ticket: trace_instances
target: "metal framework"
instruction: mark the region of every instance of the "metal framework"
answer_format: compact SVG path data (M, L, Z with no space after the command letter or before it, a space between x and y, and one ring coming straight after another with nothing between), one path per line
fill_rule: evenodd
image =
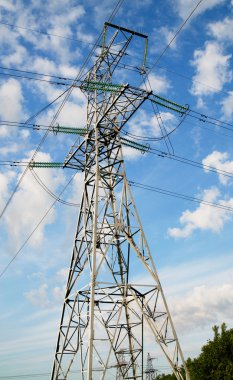
M179 369L182 365L186 368L183 356L167 304L135 205L130 187L127 181L122 153L122 142L119 134L124 125L151 94L140 88L134 88L127 85L112 85L112 75L133 38L143 38L145 43L144 65L147 48L147 36L107 23L104 29L102 50L93 67L88 73L81 86L82 90L88 97L86 135L78 147L72 149L66 158L64 166L84 172L84 186L63 308L51 379L55 380L76 379L88 380L101 379L144 379L143 359L144 342L148 334L151 343L159 345L178 380L184 380ZM140 268L140 278L136 278L135 273ZM189 379L187 370L185 379Z
M151 357L149 353L148 352L147 359L147 366L145 372L146 376L146 380L156 380L157 376L157 371L153 366L153 362L154 358Z

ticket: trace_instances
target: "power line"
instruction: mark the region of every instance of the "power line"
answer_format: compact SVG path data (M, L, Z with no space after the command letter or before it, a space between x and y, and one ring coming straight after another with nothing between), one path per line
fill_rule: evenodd
M161 188L155 187L145 184L129 180L129 184L134 187L136 187L145 190L156 192L165 195L171 196L177 198L186 200L201 204L204 204L213 207L225 210L231 212L233 212L233 207L227 206L224 205L220 203L210 202L204 199L198 198L180 193L174 192L173 191Z
M209 205L211 206L220 208L225 209L229 211L233 211L233 207L226 206L211 202L206 201L203 199L198 198L179 193L178 193L163 189L154 187L149 185L147 185L133 181L129 181L130 184L137 187L145 187L149 190L153 190L164 194L174 196L179 198L188 200ZM34 177L42 188L51 196L57 200L58 202L71 206L79 207L80 205L75 203L69 202L63 200L57 196L50 190L48 188L42 181L38 175L37 175L33 169L32 168L32 173Z
M0 121L0 127L4 127L5 126L10 127L14 127L27 129L40 130L47 130L49 127L49 125L38 124L32 123L17 122L15 121L4 120Z
M160 54L151 68L146 74L146 76L147 78L149 74L154 68L158 63L169 48L173 42L177 37L180 33L184 27L191 18L199 6L203 1L204 0L199 0L195 7L193 9L185 20L180 26L171 39L164 49Z
M181 163L202 169L221 175L231 178L233 178L233 173L228 171L204 164L200 162L193 160L174 154L170 154L159 149L158 149L148 146L147 152L161 158L167 158ZM32 161L19 161L15 160L13 161L0 161L0 165L17 166L27 166L27 168L29 168Z
M151 102L152 107L158 123L162 136L166 146L169 153L170 155L169 144L170 146L174 155L174 149L171 141L166 129L161 115L159 109L158 105ZM147 78L150 90L152 93L152 87L150 82L149 77ZM146 87L146 81L144 81L145 85ZM155 107L156 105L156 109L155 111ZM165 134L164 136L164 132L165 130ZM157 109L157 113L156 111Z
M23 180L26 175L29 168L29 166L27 166L19 179L11 194L2 210L0 214L0 219L1 219L7 209L13 198L15 194ZM34 115L28 119L25 123L30 122L31 120L50 106L61 97L65 94L67 90L61 94L51 102L48 104ZM49 132L49 128L48 128L37 147L32 156L30 162L35 158L37 154L47 137ZM51 127L54 120L53 118L51 125L50 123L50 125Z
M47 83L53 85L55 85L70 86L72 81L76 80L71 78L66 78L53 75L39 73L35 72L31 72L26 70L12 69L5 68L5 70L10 70L18 72L30 74L47 77L55 78L58 80L62 80L67 82L54 81L47 79L32 77L24 75L19 75L11 73L0 72L0 76L5 76L13 78L16 78L24 80L24 79L29 80ZM135 66L135 69L127 67L125 64L124 66L118 65L121 67L128 70L134 71L138 71L138 70ZM75 86L73 87L77 87L79 86Z
M200 121L201 122L210 124L219 127L227 129L232 131L232 129L230 128L224 127L224 124L233 128L233 124L226 122L205 114L194 110L193 109L189 109L187 115L188 116L192 118L194 118ZM74 80L76 84L65 83L61 82L57 82L43 79L25 76L15 75L17 74L0 73L0 75L3 75L12 77L16 77L22 79L32 80L36 81L43 82L55 85L69 86L74 88L80 86L77 86L77 80ZM140 136L134 135L135 138L145 139L149 141L150 140L159 140L164 139L164 140L172 133L169 133L163 134L162 127L165 131L166 130L164 126L163 125L163 121L161 116L157 105L157 113L154 108L154 104L152 104L155 113L157 118L160 129L162 134L162 138L157 138L146 136ZM60 97L70 90L70 88L63 93ZM49 105L45 107L47 108L51 105ZM175 131L178 128L174 128ZM68 79L66 80L70 80L72 79ZM181 123L179 123L180 127ZM41 110L40 113L42 112ZM158 120L161 119L160 121ZM171 141L170 144L171 146Z
M0 66L1 71L2 70L15 71L23 73L36 75L41 76L50 77L62 80L67 80L74 81L75 78L68 78L56 75L41 73L33 71L28 70L24 70L16 68L12 68L8 67Z
M84 62L78 74L73 82L70 87L40 110L34 115L27 120L26 123L30 122L30 121L36 117L42 112L49 107L65 94L65 97L62 102L54 116L50 125L51 128L57 119L66 102L68 98L71 94L77 82L80 78L85 68L97 46L102 36L103 32L101 32L97 40L97 41ZM17 183L13 191L0 214L0 219L1 219L13 198L27 172L29 167L26 167L20 178ZM115 16L123 3L124 0L118 0L108 20L111 21ZM45 134L42 138L30 161L34 160L40 148L46 139L49 132L49 128Z
M17 257L21 252L33 235L42 223L49 213L65 191L75 176L77 174L75 173L68 182L65 186L61 191L58 196L51 205L40 220L39 221L32 231L18 250L12 258L4 268L0 274L0 278L4 275L10 266Z
M208 131L214 133L224 136L228 138L233 138L233 136L232 136L229 134L223 133L217 130L214 130L210 128L208 128L203 125L197 125L193 123L189 123L191 122L188 123L198 128L200 128ZM229 128L225 128L228 129L232 132L233 132L233 130Z
M0 219L1 219L8 207L25 176L27 173L29 166L24 170L24 171L18 181L6 203L2 210L0 214ZM68 90L67 88L66 90L54 99L49 103L34 114L25 121L25 124L29 123L41 113L43 112L63 96ZM50 128L48 128L38 145L31 158L31 162L35 157L38 152L49 134ZM51 122L50 127L53 126Z
M196 10L202 2L204 0L200 0L188 16L185 20L181 25L172 38L166 46L150 69L144 74L143 75L143 79L142 83L146 83L145 80L146 78L148 82L151 90L152 90L149 80L149 74L158 63L166 52L173 42L175 40L186 24L195 12ZM166 137L165 135L164 139L165 143L169 153L170 153L168 143L169 143L172 149L172 150L174 154L174 150L170 139L169 136L167 138L168 142L167 144ZM157 106L158 116L161 120L162 124L162 126L165 130L166 131L165 127L163 127L163 121L161 116L159 113L158 104ZM160 128L163 135L163 133L161 127L160 125ZM152 104L153 108L154 110L154 104Z
M2 76L6 76L15 78L31 80L42 82L43 82L56 85L70 86L70 83L57 82L49 80L38 78L33 77L25 76L14 74L4 73L0 72L1 77Z
M53 198L57 201L65 205L76 207L80 207L80 205L76 203L66 201L62 199L51 191L45 184L39 176L34 170L35 169L31 168L31 172L33 176L36 181L46 193L47 193Z
M184 116L180 123L169 132L165 136L172 134L176 130L180 127L186 117L189 116L203 123L207 123L214 126L233 132L233 124L228 123L218 119L211 117L213 116L206 115L196 111L189 109L184 115ZM44 125L24 122L20 122L5 120L0 121L0 125L7 126L15 126L25 128L29 128L37 130L46 130L50 127L48 125ZM154 141L159 141L165 137L161 137L146 136L138 135L134 134L127 131L122 132L127 135L132 137L137 140ZM218 133L218 131L212 131ZM228 134L224 136L229 136ZM190 124L195 125L193 124L189 122ZM210 129L207 130L211 131Z
M17 378L31 378L41 376L49 376L52 374L48 372L44 373L36 373L28 374L12 375L0 376L0 379L6 380L10 379L9 380ZM162 370L170 370L170 367L165 365L156 365L156 367ZM69 371L72 373L78 373L81 371ZM138 367L140 367L139 365Z
M188 108L186 113L184 113L184 117L189 117L197 120L202 123L206 123L212 125L216 127L222 128L230 131L233 132L233 124L228 123L213 117ZM129 132L124 131L123 133L124 133L135 138L135 139L147 141L154 141L162 139L160 138L156 138L152 136L144 136L133 134ZM170 132L172 133L178 128L176 127ZM179 122L178 127L182 124L180 123ZM167 133L168 136L171 133Z
M4 73L0 73L1 76L6 76L11 78L15 78L31 80L38 82L43 82L45 83L63 86L70 86L70 83L57 82L46 79L30 77L21 75L13 74Z
M31 77L24 75L19 75L11 73L12 72L17 72L25 74L35 75L37 76L49 78L53 78L59 80L72 82L75 81L75 78L69 78L61 76L43 73L27 70L23 70L16 68L0 67L1 70L5 70L10 71L10 73L0 72L0 75L5 76L14 77L22 79L25 79L39 81L57 85L71 85L71 83L67 83L49 80L50 79L44 79L35 77Z
M213 172L217 174L220 174L227 177L232 178L233 178L233 173L204 164L197 161L196 161L180 156L173 154L175 155L169 155L169 154L158 149L152 148L149 149L148 152L154 154L159 157L166 158L182 163L195 167L207 170L208 171Z
M65 37L58 34L52 33L44 32L40 30L32 28L27 28L27 27L14 24L9 24L11 23L1 21L0 24L0 25L4 25L9 27L18 29L27 30L31 32L42 34L53 37L61 38L67 40L78 42L80 42L86 45L95 46L93 43L84 41L80 39L69 37ZM124 0L119 0L121 1L118 1L112 13L109 18L109 22L110 21L115 17L121 6Z
M33 378L41 376L49 376L52 374L48 373L36 373L32 374L27 374L17 375L13 375L3 376L5 377L0 376L0 379L8 380L15 379L19 379L17 378L22 379Z
M29 123L26 124L22 122L18 122L6 120L2 120L4 121L0 121L0 128L5 126L10 127L14 127L26 129L30 129L34 131L41 131L46 130L50 127L48 125ZM136 135L127 131L122 131L122 133L134 139L134 140L155 141L160 141L164 138L162 137L148 137ZM228 138L233 138L230 134L226 134L221 132L218 130L214 130L210 128L204 127L203 123L198 125L193 123L190 121L188 121L188 124L192 126L206 130L213 133L219 134ZM183 124L184 120L181 120L180 123L169 132L168 131L167 135L171 135L173 133ZM217 127L225 129L233 133L233 129L220 125ZM53 130L49 130L54 133L57 130ZM70 128L74 128L76 127L72 127ZM86 127L82 127L80 128L84 128Z
M49 77L54 78L60 80L73 81L76 79L74 78L65 77L60 75L55 75L37 72L25 69L25 70L20 69L16 68L12 68L3 66L0 66L0 68L1 70L14 71L26 74L31 74L39 76ZM117 66L126 69L128 69L133 71L137 71L138 72L140 68L136 66L125 64L119 62ZM10 77L10 74L6 73L0 73L3 75L9 75ZM33 78L28 78L31 79L35 79ZM21 77L24 78L26 77Z
M181 25L172 38L156 60L155 62L149 70L144 74L143 75L143 82L146 83L145 81L146 77L148 82L151 90L152 92L152 89L149 80L149 74L158 63L166 52L173 42L175 40L186 24L195 12L196 10L202 2L204 0L200 0L185 20ZM164 139L167 148L169 153L170 153L168 143L172 149L173 155L174 153L174 149L171 141L169 137L166 132ZM162 126L165 130L166 131L166 128L164 127L162 118L159 112L159 109L157 104L157 111L158 115L157 120L161 119ZM160 129L162 133L163 134L162 130L160 125ZM154 108L154 104L152 104L153 110ZM166 136L167 134L167 142L166 140Z
M37 115L52 104L59 98L65 94L66 94L65 99L63 99L62 103L53 118L50 126L52 126L56 120L64 105L71 93L75 84L80 78L96 47L103 33L102 31L99 36L95 45L84 62L75 80L71 86L41 110L37 112L36 116ZM30 239L31 237L46 217L50 211L57 201L56 198L53 203L28 237L7 265L0 274L0 278L2 277L9 267L19 254ZM29 164L22 174L13 191L11 195L5 205L0 215L0 219L1 218L9 205L14 195L19 187L29 168ZM115 16L119 10L124 0L118 0L108 20L111 21ZM46 138L49 132L49 128L41 140L30 161L34 160L35 157ZM72 178L65 187L59 195L59 199L73 178L74 176ZM31 116L26 122L30 122L32 118Z
M1 21L0 24L3 25L13 28L30 31L36 33L45 35L55 37L72 41L84 43L84 44L93 46L93 44L80 39L76 39L71 37L67 37L51 33L41 31L36 29L25 27L20 26L15 24L12 24Z
M177 76L181 77L192 82L200 84L203 86L207 87L214 90L215 92L219 93L223 93L224 95L233 96L233 94L229 92L217 89L216 87L209 85L206 83L202 82L198 80L196 80L184 74L179 73L164 66L155 64L160 69L176 75Z
M233 126L233 124L224 121L205 114L189 108L188 111L188 116L196 119L204 123L206 123L206 122L215 126L220 127L227 129L232 130ZM33 80L37 81L46 82L50 84L68 86L72 85L70 84L72 83L68 83L46 80L44 79L25 76L22 76L14 74L4 73L0 73L0 75L3 75L15 77L23 79ZM50 76L59 80L71 81L75 81L75 78L68 78L52 75L35 72L30 71L26 70L13 69L4 67L1 68L3 69L20 72L24 73L28 73L41 76L50 77ZM156 138L150 137L146 137L146 139L149 139L156 140ZM139 137L143 140L144 136L136 136L136 135L133 137ZM227 128L223 126L227 126L231 127L231 128ZM76 86L75 84L74 87ZM150 87L151 89L151 84Z

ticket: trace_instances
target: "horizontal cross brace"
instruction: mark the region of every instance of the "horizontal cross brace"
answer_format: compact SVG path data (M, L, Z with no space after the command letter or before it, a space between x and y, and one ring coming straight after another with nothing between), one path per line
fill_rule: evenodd
M133 34L133 35L138 36L144 38L146 38L147 40L148 36L147 35L140 33L136 31L131 30L127 28L122 27L108 22L105 22L105 25L122 31Z
M29 167L32 168L62 168L64 167L64 163L58 162L44 162L34 161L30 163L29 162ZM121 138L122 145L124 145L140 151L142 152L146 152L149 151L150 147L149 146L140 144L127 139Z
M89 81L83 81L80 87L82 90L91 91L103 91L116 93L121 91L123 87L127 86L123 84L114 84L105 82ZM172 110L181 114L183 114L188 111L189 107L188 106L184 106L165 98L155 94L151 94L149 98L152 102L157 104L168 109Z

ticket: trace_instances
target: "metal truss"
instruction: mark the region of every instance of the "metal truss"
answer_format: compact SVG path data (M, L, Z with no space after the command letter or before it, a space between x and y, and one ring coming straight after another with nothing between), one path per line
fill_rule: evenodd
M84 186L68 279L51 380L80 379L84 380L105 379L144 379L143 363L145 359L143 355L145 335L160 347L178 380L183 380L180 370L182 365L186 368L183 356L156 270L126 177L121 145L120 130L148 97L150 93L144 90L131 88L127 85L119 86L112 84L112 75L133 37L143 38L147 41L146 36L106 23L102 50L95 64L82 83L82 89L88 96L86 136L79 146L70 151L63 166L84 172ZM107 29L114 32L107 45ZM140 270L140 279L134 274Z
M153 359L155 359L151 357L149 353L148 352L147 359L147 366L145 372L146 376L146 380L156 380L157 376L157 374L156 376L157 371L158 370L154 369L153 364Z

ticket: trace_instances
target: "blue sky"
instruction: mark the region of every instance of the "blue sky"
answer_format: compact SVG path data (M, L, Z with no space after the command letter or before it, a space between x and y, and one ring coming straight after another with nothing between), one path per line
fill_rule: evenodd
M148 78L154 92L182 104L189 104L190 108L221 121L218 126L187 117L178 129L170 135L175 154L233 174L232 130L233 126L233 60L232 56L233 34L233 2L229 0L204 0L177 38L163 56L157 66L153 66L160 54L197 2L192 0L141 1L126 0L113 20L116 24L145 33L149 38L148 67L153 67ZM211 326L225 322L232 328L233 281L232 212L132 187L133 193L178 333L185 357L196 355L206 340L212 336ZM0 348L1 376L50 372L62 302L67 271L70 259L78 209L58 203L51 211L13 263L1 278ZM74 79L117 2L110 0L104 0L99 4L94 0L79 1L65 0L44 2L40 0L24 1L0 0L0 31L1 67L32 71ZM165 158L124 148L128 180L135 181L233 207L233 191L231 178ZM29 170L0 221L0 268L2 271L25 241L54 200L37 184ZM0 120L23 122L59 95L65 87L32 80L0 75ZM16 160L29 161L44 133L25 128L10 127L0 123L0 161ZM62 161L77 137L50 133L36 157L36 161ZM58 119L59 124L77 127L85 126L86 110L86 99L78 89L72 93ZM125 131L141 136L160 137L160 131L151 106L146 103L129 123ZM2 210L23 171L22 167L0 166L0 209ZM39 169L35 171L52 192L58 194L73 174L69 170ZM82 175L78 173L61 198L78 204L82 191ZM140 84L141 75L121 69L116 80L120 83ZM32 122L49 125L60 103L53 105ZM167 132L172 130L179 120L166 109L160 109ZM127 58L129 65L140 66L141 50L132 48ZM61 38L5 25L12 24L66 37ZM150 147L166 151L165 142L150 142ZM2 68L1 73L14 73Z

